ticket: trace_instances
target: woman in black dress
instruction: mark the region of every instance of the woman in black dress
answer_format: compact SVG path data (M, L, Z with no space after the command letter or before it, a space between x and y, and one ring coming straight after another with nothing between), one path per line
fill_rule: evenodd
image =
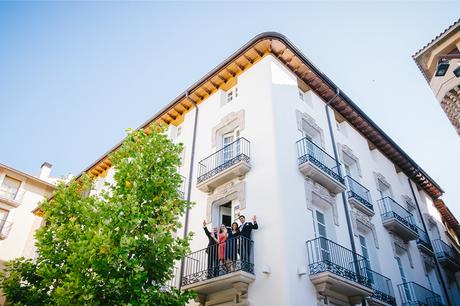
M235 270L236 267L235 267L237 259L238 249L238 238L240 235L239 227L237 223L233 222L231 226L231 230L229 232L229 238L227 241L227 255L228 263L232 269L230 270Z

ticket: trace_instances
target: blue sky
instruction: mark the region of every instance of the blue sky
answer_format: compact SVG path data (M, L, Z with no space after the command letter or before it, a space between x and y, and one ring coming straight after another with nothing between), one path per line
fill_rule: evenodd
M77 174L103 154L124 137L126 128L138 126L181 92L254 36L263 31L276 31L286 35L293 42L421 166L447 191L443 199L460 219L460 187L458 182L460 147L460 139L444 114L410 56L459 17L460 3L421 2L386 3L340 2L251 3L199 2L162 3L144 2L0 2L0 128L2 132L0 162L33 174L44 161L52 162L54 175Z

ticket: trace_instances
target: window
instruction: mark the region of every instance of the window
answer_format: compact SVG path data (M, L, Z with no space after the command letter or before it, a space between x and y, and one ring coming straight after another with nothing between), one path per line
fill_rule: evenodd
M378 179L378 190L380 194L381 198L390 197L392 197L392 193L389 185L388 185L384 182L382 180Z
M321 212L317 210L316 210L314 214L314 221L315 237L320 237L327 238L325 215ZM322 261L329 260L330 256L329 246L328 244L328 240L324 239L320 239L319 250L317 250L319 254L317 254L321 256Z
M238 89L239 88L235 87L233 89L227 92L227 97L226 102L228 103L232 101L238 97Z
M180 125L178 128L177 126L176 137L179 137L181 134L182 128Z
M5 176L5 177L2 184L0 188L0 196L1 196L10 200L14 200L15 199L22 181L20 181L15 179L8 176Z
M2 232L7 220L9 211L8 210L0 209L0 233Z
M240 154L240 142L235 140L239 139L240 134L238 129L236 129L232 131L223 135L222 136L222 158L223 162L225 162Z
M402 281L402 282L404 285L404 290L407 300L409 301L413 300L411 298L410 290L407 284L407 280L404 269L402 263L401 258L399 257L395 257L396 261L397 261L398 267Z
M361 235L359 235L359 237L361 249L362 254L365 259L365 268L367 269L371 269L371 265L370 261L369 252L366 241L365 237ZM366 270L367 276L370 282L373 283L374 283L374 281L372 273L370 271Z
M304 94L300 89L298 93L299 93L299 99L304 100Z

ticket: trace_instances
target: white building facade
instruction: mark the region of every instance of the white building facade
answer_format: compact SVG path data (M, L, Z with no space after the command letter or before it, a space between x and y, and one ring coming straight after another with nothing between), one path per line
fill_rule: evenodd
M35 176L30 175L0 163L0 269L3 269L3 263L19 257L32 258L35 256L35 242L34 233L40 227L42 219L32 212L37 208L37 204L52 194L56 180L50 176L51 170L51 164L45 162L41 167L39 175ZM2 306L4 301L0 291L0 303Z
M171 139L184 144L183 163L179 170L184 179L184 198L196 203L184 218L185 232L195 232L191 247L193 252L177 265L179 287L196 291L199 297L191 305L356 305L454 305L460 301L458 274L460 267L457 236L458 222L440 199L443 190L343 93L282 35L275 33L264 33L253 39L149 120L141 128L155 122L168 124ZM209 265L210 251L202 223L205 219L208 229L237 220L239 215L246 215L246 221L257 215L258 229L253 231L250 243L240 237L235 244L235 255L229 261L217 267ZM99 176L98 189L113 176L110 160L104 156L84 171Z

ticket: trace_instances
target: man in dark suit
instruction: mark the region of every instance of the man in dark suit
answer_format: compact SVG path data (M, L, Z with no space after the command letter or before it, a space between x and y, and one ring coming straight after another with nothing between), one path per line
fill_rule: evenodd
M252 262L250 257L251 253L252 246L251 239L251 233L253 229L256 230L258 229L258 226L255 214L252 219L253 223L244 221L246 220L244 215L240 215L239 218L241 224L239 228L240 232L241 237L242 236L240 244L240 251L241 261L244 263L248 263Z
M207 255L208 253L207 265L208 273L207 278L211 278L215 276L219 276L217 275L218 269L218 244L216 240L218 239L218 232L217 227L214 227L212 233L210 233L206 225L206 220L203 221L203 226L205 233L207 236L209 240L207 249L206 250Z

